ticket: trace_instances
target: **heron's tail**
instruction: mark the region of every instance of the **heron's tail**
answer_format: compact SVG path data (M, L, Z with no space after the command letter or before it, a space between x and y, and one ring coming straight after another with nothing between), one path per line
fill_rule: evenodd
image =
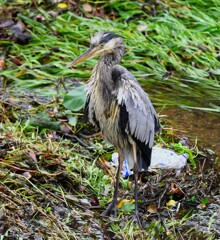
M143 171L147 171L147 170L151 163L151 158L152 148L149 148L148 143L147 145L138 140L135 140L135 141L137 145L137 152L138 166L138 170L139 172ZM128 148L124 151L124 156L127 161L129 167L131 170L134 166L134 162L133 157L132 147Z

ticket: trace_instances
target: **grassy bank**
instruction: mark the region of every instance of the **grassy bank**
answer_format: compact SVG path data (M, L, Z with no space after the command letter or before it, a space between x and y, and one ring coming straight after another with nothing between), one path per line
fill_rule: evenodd
M85 5L74 6L66 4L63 9L59 8L60 4L48 7L42 4L36 8L30 4L20 11L22 5L14 5L19 9L18 17L26 24L32 39L27 45L22 46L7 40L1 40L1 45L10 48L11 58L7 58L7 68L2 74L7 82L11 80L12 84L21 89L28 89L46 95L56 95L55 85L59 78L64 78L65 82L73 78L84 80L88 79L92 68L97 60L93 59L75 69L68 70L65 66L88 47L90 36L99 31L106 30L113 31L123 36L126 44L127 52L122 64L130 70L142 84L150 95L155 105L164 106L205 107L212 111L219 111L220 90L219 83L219 53L219 27L218 20L220 12L218 0L208 1L175 1L157 3L153 1L145 5L140 2L133 2L115 1L103 4L92 5L92 12L86 12ZM20 61L19 67L13 61L14 56ZM34 11L29 11L30 7ZM1 49L6 51L5 47Z

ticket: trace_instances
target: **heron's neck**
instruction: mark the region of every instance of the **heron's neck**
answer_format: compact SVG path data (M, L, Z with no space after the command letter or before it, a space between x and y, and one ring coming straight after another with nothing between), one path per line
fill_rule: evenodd
M99 88L104 90L104 92L110 92L113 90L112 77L112 67L117 63L110 63L109 61L107 65L106 61L104 57L96 64L94 71L94 79L96 83L99 87Z
M124 54L124 51L122 52L120 50L110 53L107 54L103 56L100 60L101 64L104 65L105 65L111 68L112 67L120 62Z
M99 73L99 77L95 78L99 81L103 82L103 84L110 84L111 88L112 86L112 69L114 65L118 64L121 60L124 54L124 46L121 46L123 47L117 49L113 52L107 54L101 57L95 68L95 71Z
M99 96L102 96L103 100L103 104L107 106L111 103L112 94L114 91L115 85L112 78L112 70L113 66L119 63L122 57L118 58L114 58L116 57L111 54L110 54L103 56L96 65L94 69L93 70L92 76L90 79L89 84L93 86L92 90L93 89L99 89L99 94L102 94Z
M115 87L115 85L112 78L112 69L114 65L118 64L121 60L124 54L124 47L123 43L114 51L103 56L101 58L93 70L93 72L90 83L91 85L96 86L97 90L98 88L102 94L104 100L105 98L106 102L110 102L107 100L110 100L113 91Z

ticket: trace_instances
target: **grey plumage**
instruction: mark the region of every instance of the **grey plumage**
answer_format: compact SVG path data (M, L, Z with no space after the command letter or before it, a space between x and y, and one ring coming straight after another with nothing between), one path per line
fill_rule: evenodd
M122 164L124 156L127 160L130 168L134 168L135 178L135 186L137 186L137 171L146 170L150 164L152 147L154 140L154 134L159 131L160 127L159 120L151 102L148 97L132 74L125 68L118 64L124 54L124 44L121 36L112 33L106 32L102 32L95 35L91 40L91 45L89 50L71 63L70 66L74 65L92 56L102 56L93 70L90 78L87 84L87 101L85 109L85 115L92 124L99 126L107 140L116 146L121 152L120 166ZM111 207L115 208L117 192L116 193L118 184L116 180L116 189L114 194L113 203ZM137 199L136 200L136 208L135 213L140 225L137 207ZM119 179L120 169L119 165L117 180ZM106 211L111 210L110 207ZM137 198L137 193L134 194Z

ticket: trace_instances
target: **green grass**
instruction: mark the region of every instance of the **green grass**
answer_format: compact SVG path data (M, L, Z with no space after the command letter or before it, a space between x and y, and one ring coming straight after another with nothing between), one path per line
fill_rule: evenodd
M89 37L98 31L110 30L122 35L126 44L127 53L122 64L129 69L142 84L148 93L156 106L180 106L184 108L197 108L219 112L220 88L219 82L220 78L219 45L220 38L219 33L220 29L218 19L220 12L220 3L214 0L207 3L203 1L173 1L169 2L165 1L156 7L156 16L147 14L148 9L145 5L145 12L141 8L141 3L117 1L110 3L105 3L103 7L107 11L114 10L119 16L113 20L94 17L88 18L80 17L69 11L65 11L56 18L51 18L49 12L40 7L36 10L45 18L45 23L34 20L36 13L22 12L18 16L29 26L33 40L27 45L23 46L2 41L3 45L11 45L10 54L22 60L22 65L18 67L11 63L11 59L7 59L7 70L2 73L6 80L11 79L21 89L30 89L45 95L57 95L54 86L59 78L78 78L82 80L87 80L97 60L91 59L73 69L69 69L65 66L89 46ZM163 76L168 72L172 72L172 76L165 80ZM144 27L143 31L139 31L140 25Z
M52 113L52 109L57 108L57 103L53 101L35 108L32 107L30 111L17 109L13 106L7 109L2 105L4 113L0 126L1 139L0 165L1 215L0 221L5 227L5 222L10 225L6 232L0 228L0 234L6 238L15 235L21 238L28 234L32 237L38 235L42 237L61 239L85 239L96 239L98 231L108 239L116 235L123 239L150 239L154 238L176 239L180 236L179 231L184 222L190 218L190 214L185 213L178 219L174 213L174 208L165 207L166 202L173 198L173 194L166 193L161 203L160 213L166 221L167 234L157 214L147 212L146 207L142 208L146 228L141 231L131 219L133 206L125 206L118 210L118 218L101 218L100 214L105 208L112 196L114 172L110 174L104 164L113 151L112 147L103 143L103 139L98 136L89 135L83 138L84 143L91 144L90 148L81 147L77 141L68 140L56 126L56 130L44 128L55 122L56 117ZM161 171L143 178L143 182L140 182L140 206L145 201L157 206L159 198L166 188L174 183L187 195L181 202L181 206L185 206L192 198L194 203L200 204L202 202L208 205L209 200L213 197L208 195L210 188L215 180L215 172L210 168L210 176L199 172L189 164L187 172L183 172L183 176L177 177ZM163 134L157 141L164 145L173 147L180 153L188 153L193 159L197 151L181 145L178 138L169 129L163 131ZM133 199L133 184L131 180L121 180L119 197L125 199ZM35 116L39 116L38 112L47 112L48 117L41 116L39 127L33 127L31 119ZM195 187L195 180L202 189L202 194L189 190ZM73 130L73 134L79 132L84 126L80 124ZM59 107L59 121L65 123L61 118L63 109ZM185 236L193 236L194 232L192 228ZM46 119L47 126L42 121ZM21 102L25 100L25 94Z

